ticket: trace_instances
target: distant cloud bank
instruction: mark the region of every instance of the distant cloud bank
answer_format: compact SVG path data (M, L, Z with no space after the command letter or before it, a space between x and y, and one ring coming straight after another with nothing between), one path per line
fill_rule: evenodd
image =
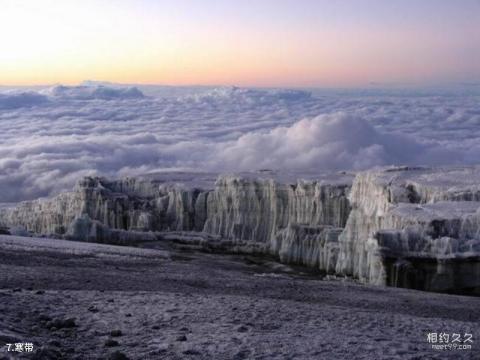
M61 86L33 91L13 90L0 92L0 202L12 202L49 195L71 187L80 176L96 174L117 177L171 169L229 171L265 168L310 171L360 170L379 165L398 164L457 164L478 162L480 151L480 104L478 96L401 93L394 95L388 93L371 95L353 91L347 94L313 93L297 90L266 90L235 88L193 88L185 95L159 96L154 87L142 88L87 84L73 87ZM179 89L171 88L171 94L177 94Z
M38 93L34 92L23 92L19 93L6 93L4 94L0 93L0 110L7 110L36 106L46 103L48 101L47 97Z
M144 98L143 93L135 87L119 88L115 88L104 86L64 86L60 85L47 90L46 93L52 96L76 100L105 100L128 99L139 99Z

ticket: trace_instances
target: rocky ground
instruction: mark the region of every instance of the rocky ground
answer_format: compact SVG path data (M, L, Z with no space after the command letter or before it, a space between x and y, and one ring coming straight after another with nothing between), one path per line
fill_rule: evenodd
M320 275L279 264L271 260L244 256L208 254L182 249L159 243L144 244L145 249L42 239L23 238L0 235L0 359L313 359L480 359L480 298L430 293L401 289L364 286L350 281L322 279ZM472 334L471 350L433 350L427 340L427 333ZM33 343L34 351L30 353L8 352L6 343Z

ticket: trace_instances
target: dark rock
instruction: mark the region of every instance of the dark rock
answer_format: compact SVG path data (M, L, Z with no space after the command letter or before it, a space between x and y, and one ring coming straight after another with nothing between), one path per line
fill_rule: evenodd
M50 340L48 343L48 345L56 347L60 347L61 345L61 343L59 341L55 340Z
M0 229L0 234L3 235L11 235L11 234L8 228L6 227L1 226Z
M267 330L271 331L280 329L281 327L281 325L279 324L265 324L260 326L260 328L263 330Z
M74 328L76 326L75 319L73 318L69 318L65 319L57 319L50 321L47 322L46 327L48 328L52 331L54 331L58 329L70 328Z
M132 314L130 313L126 313L125 316L128 317L132 317Z
M44 294L46 292L43 290L37 290L35 293L35 294L40 295Z
M248 350L241 350L234 355L233 360L235 360L248 359L250 355L250 351Z
M69 328L77 326L76 325L75 318L69 318L64 321L64 327L69 327Z
M238 327L237 330L239 332L247 332L249 329L245 326L242 325Z
M64 320L61 320L56 324L60 325L60 328L72 328L76 326L75 319L73 318L68 318ZM57 327L59 327L58 325Z
M120 351L115 351L107 358L110 360L127 360L129 359L127 355Z
M200 355L202 354L198 351L193 349L188 349L184 351L183 350L183 354L188 355Z
M153 324L152 329L156 330L160 329L160 326L158 325L154 325Z
M88 307L88 311L95 313L99 311L97 307L94 305L92 305Z
M51 317L47 315L43 314L39 316L39 320L43 322L46 322L51 320Z
M15 288L11 291L14 292L20 292L23 290L20 288Z
M38 332L40 328L38 327L40 326L35 325L33 326L32 326L30 330L34 333Z
M123 335L122 331L118 329L114 330L113 329L110 333L111 336L114 337L118 337Z
M187 341L187 337L185 335L181 335L177 337L176 340L177 341L182 342Z
M119 345L119 343L115 340L111 339L107 339L105 342L105 347L114 347Z

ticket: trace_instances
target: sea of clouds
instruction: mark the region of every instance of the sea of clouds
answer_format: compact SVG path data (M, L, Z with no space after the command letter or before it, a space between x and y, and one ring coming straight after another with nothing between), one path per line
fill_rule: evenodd
M480 93L476 91L329 91L267 90L237 88L175 87L133 87L87 83L81 86L22 89L0 89L0 202L13 202L50 195L72 187L81 176L97 174L112 177L118 177L149 173L167 169L223 171L270 169L317 172L327 172L343 170L360 170L382 165L417 164L429 165L478 163L480 154Z

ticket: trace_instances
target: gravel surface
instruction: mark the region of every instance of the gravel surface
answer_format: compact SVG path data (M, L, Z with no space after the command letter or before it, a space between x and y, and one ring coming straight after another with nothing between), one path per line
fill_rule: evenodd
M209 254L180 250L167 244L151 243L144 245L158 249L145 249L78 243L58 240L0 236L0 359L319 359L480 359L480 298L430 293L401 289L366 286L343 280L327 280L316 274L279 264L271 260L245 256ZM472 334L472 348L468 350L434 350L427 340L428 333L467 334ZM6 343L34 343L34 353L7 352Z

